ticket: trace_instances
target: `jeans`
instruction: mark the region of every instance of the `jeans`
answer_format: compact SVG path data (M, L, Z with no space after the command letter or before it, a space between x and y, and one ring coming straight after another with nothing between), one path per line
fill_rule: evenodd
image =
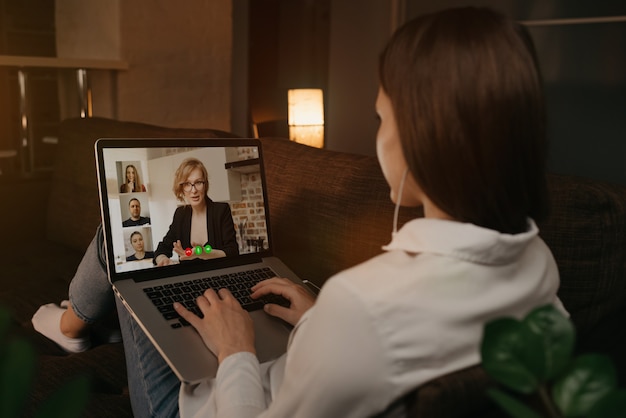
M178 404L180 382L138 324L132 317L119 299L115 297L106 272L106 259L102 229L99 225L96 235L88 247L69 286L69 297L72 307L79 318L88 323L92 324L107 317L117 308L126 359L129 390L134 417L179 417Z
M73 310L80 319L89 324L92 324L107 317L115 309L114 294L108 279L106 267L106 258L103 235L101 227L99 226L94 237L86 251L69 286L69 299Z

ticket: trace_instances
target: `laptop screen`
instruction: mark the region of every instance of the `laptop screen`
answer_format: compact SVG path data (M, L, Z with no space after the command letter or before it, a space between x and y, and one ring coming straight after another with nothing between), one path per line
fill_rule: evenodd
M174 270L196 271L238 264L246 257L257 260L269 250L270 241L260 142L253 139L150 139L128 140L104 139L96 143L101 204L110 277L156 278L172 274Z

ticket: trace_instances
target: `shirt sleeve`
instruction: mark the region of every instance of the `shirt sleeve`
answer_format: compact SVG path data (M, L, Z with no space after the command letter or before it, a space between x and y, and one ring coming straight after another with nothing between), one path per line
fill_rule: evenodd
M295 329L287 353L284 375L278 377L282 381L272 395L273 399L267 399L261 370L257 358L249 353L238 353L230 356L221 363L216 378L211 381L201 406L193 416L240 418L261 417L265 418L292 417L326 418L331 417L356 417L369 416L385 409L395 396L390 376L391 365L376 326L375 319L355 293L347 287L331 279L324 287L314 307L306 313ZM201 393L197 390L193 397L197 400ZM181 404L181 412L190 410Z
M216 377L196 385L181 384L179 404L181 418L191 417L196 418L204 417L227 418L250 418L259 416L266 408L266 400L261 379L260 367L256 356L251 353L241 352L229 356L220 364Z
M247 418L256 417L266 409L266 405L259 363L255 356L250 353L238 353L228 357L221 363L217 373L215 390L217 418Z
M334 279L326 283L313 309L306 313L296 330L288 351L283 381L268 409L261 417L356 417L369 416L384 409L394 397L389 375L392 368L376 325L376 319L367 306L348 285Z

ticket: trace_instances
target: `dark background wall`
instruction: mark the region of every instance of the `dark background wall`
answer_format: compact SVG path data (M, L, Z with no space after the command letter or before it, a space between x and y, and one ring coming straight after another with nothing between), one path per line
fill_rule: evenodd
M376 62L379 53L395 26L418 15L449 7L470 5L491 7L502 11L528 24L537 48L545 83L548 108L550 148L550 168L556 172L585 176L626 185L626 3L622 0L605 0L601 2L562 0L440 0L436 2L421 0L362 1L338 0L329 1L257 0L249 3L255 10L250 16L250 107L255 117L279 122L267 134L286 131L286 90L306 79L306 86L324 88L326 104L326 147L334 150L371 155L375 154L375 135L377 126L374 116L374 104L377 88ZM625 19L614 23L546 22L551 20L619 16ZM265 63L268 67L259 69L258 63Z
M213 95L205 101L229 110L231 130L241 135L252 135L252 123L258 124L260 135L287 136L287 89L302 87L323 88L325 96L326 147L335 150L368 155L375 155L376 122L374 108L377 85L376 63L380 51L394 29L403 22L417 15L452 6L471 5L494 7L528 23L537 47L545 80L549 115L550 166L553 171L573 174L626 184L626 28L626 3L622 0L604 0L600 2L564 0L440 0L436 2L419 0L235 0L216 17L213 10L198 9L209 18L220 22L232 19L233 44L232 79L213 74L223 84L231 84L232 103ZM29 7L23 12L25 5L49 3L38 0L0 0L0 54L54 55L52 8ZM15 96L15 76L5 68L0 73L0 129L0 149L13 148L14 126L9 122L17 120L14 102L8 96ZM623 21L610 23L544 24L545 20L621 16ZM51 103L57 101L54 88L46 88L53 77L41 73L38 84ZM190 84L187 73L171 76L172 86L167 90L177 92ZM43 116L54 119L58 112L52 104ZM201 52L189 53L190 59L197 55L208 54L199 42L194 42ZM173 121L162 123L188 125L188 121L173 116ZM1 163L5 173L17 170L5 160ZM211 123L217 112L212 112L201 123ZM12 49L16 47L41 48L22 52ZM17 33L25 40L16 42L11 33ZM128 10L122 9L119 15L129 17ZM118 112L120 118L137 118ZM185 107L171 101L170 107ZM54 153L41 153L47 158Z
M287 90L295 88L321 88L327 93L330 10L330 0L303 1L283 0L253 1L248 2L248 73L250 121L258 126L260 136L288 136L287 115Z
M626 3L622 0L606 0L599 2L563 0L504 1L500 0L442 0L437 2L407 1L407 18L447 7L469 5L488 6L502 11L527 23L536 46L544 79L548 112L548 131L550 143L549 167L556 172L573 174L605 180L626 185ZM588 18L620 17L624 18L620 22L594 23L583 20ZM556 19L561 21L546 22Z

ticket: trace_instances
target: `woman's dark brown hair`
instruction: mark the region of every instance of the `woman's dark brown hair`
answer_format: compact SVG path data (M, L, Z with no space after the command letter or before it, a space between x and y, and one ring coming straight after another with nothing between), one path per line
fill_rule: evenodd
M527 216L539 222L547 215L547 190L545 174L546 144L545 111L541 79L532 42L524 27L499 13L482 8L459 8L422 16L409 22L396 32L381 55L380 64L380 85L391 100L405 157L412 174L426 195L442 210L458 221L467 222L506 233L517 233L527 230Z

